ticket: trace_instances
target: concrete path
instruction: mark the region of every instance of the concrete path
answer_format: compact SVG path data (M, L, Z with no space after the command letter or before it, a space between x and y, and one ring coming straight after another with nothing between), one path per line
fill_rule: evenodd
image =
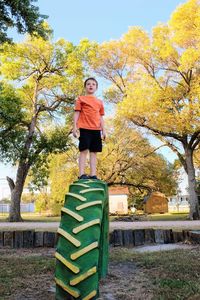
M200 230L200 220L194 221L148 221L126 222L121 222L123 221L115 222L110 222L110 231L113 231L115 229L139 229L152 228L157 229L155 228L164 229L176 229L174 230L183 229L193 229ZM5 230L32 230L30 229L40 230L45 231L43 230L52 231L56 231L59 225L59 222L24 222L18 223L0 222L0 231Z
M174 244L165 244L151 245L137 246L132 249L132 251L135 251L140 253L147 252L167 251L177 249L183 249L190 250L196 248L200 247L199 246L189 245L181 243L178 243Z

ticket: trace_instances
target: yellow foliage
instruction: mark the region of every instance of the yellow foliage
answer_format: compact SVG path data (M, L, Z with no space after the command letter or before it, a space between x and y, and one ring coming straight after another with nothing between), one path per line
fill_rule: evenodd
M200 38L200 1L198 0L190 0L185 3L179 6L178 7L172 15L170 20L169 23L170 29L173 33L173 41L180 47L185 48L198 46L199 48Z

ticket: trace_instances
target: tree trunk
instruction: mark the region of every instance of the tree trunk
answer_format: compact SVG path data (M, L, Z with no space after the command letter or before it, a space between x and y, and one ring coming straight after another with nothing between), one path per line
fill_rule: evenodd
M187 167L188 183L189 198L190 208L190 216L189 214L190 219L195 220L200 219L199 206L198 199L196 191L196 185L195 170L193 162L193 151L190 149L185 149L185 159Z
M20 208L21 196L22 194L25 181L29 168L26 163L20 163L17 170L16 183L14 183L12 179L8 177L7 178L8 183L11 191L11 203L8 220L10 222L18 222L23 221L21 214Z

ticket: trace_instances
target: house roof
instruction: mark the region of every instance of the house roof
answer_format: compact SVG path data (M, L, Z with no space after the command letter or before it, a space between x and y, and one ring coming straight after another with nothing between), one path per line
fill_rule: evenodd
M129 193L128 187L125 187L120 186L116 187L110 187L109 190L109 195L128 195Z
M163 198L168 198L165 196L166 195L158 191L154 191L156 192L153 192L150 194L144 197L143 203L145 203L153 196L155 196Z

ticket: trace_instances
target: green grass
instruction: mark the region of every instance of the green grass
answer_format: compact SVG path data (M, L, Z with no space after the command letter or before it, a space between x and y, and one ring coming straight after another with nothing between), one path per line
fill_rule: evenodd
M187 220L188 216L188 213L168 213L164 214L152 214L147 216L147 220L150 221L165 221L182 220Z
M147 295L152 295L152 300L174 300L199 299L200 291L200 275L199 271L200 267L199 248L192 248L189 250L178 250L147 253L137 253L134 249L116 248L112 248L110 252L110 267L108 276L101 285L100 292L105 294L112 294L114 299L118 300L121 299L127 300L134 299L145 299ZM27 295L32 295L32 299L55 299L55 295L48 293L48 289L54 285L55 258L52 256L53 252L49 253L47 249L39 250L5 250L1 249L0 256L0 300L11 299L26 299ZM136 297L137 292L141 298Z
M184 213L176 213L172 214L166 213L168 214L155 214L149 215L143 216L145 215L139 215L141 219L141 221L164 221L183 220L187 220L188 214ZM55 216L57 217L51 216L42 215L35 213L22 213L22 217L24 221L29 222L60 222L60 216ZM5 214L1 215L0 213L0 222L6 222L8 217L8 214ZM112 222L113 221L117 221L118 217L121 217L119 216L109 216L109 220ZM127 218L131 216L123 216L123 218Z
M27 253L26 255L21 257L19 251L17 255L13 255L14 250L7 250L2 256L1 252L0 263L1 266L0 271L0 300L9 299L26 299L26 292L30 296L32 288L37 288L41 290L41 297L42 295L42 284L51 286L55 267L55 259L46 255L39 256L35 256L31 253ZM43 291L45 296L45 291ZM38 294L38 299L40 299ZM49 299L47 295L47 299Z
M188 216L188 214L186 213L175 213L155 214L146 214L148 215L143 214L139 213L141 214L134 215L132 216L133 220L136 218L139 218L140 221L165 221L182 220L187 220ZM132 215L112 216L114 215L110 216L110 221L116 221L119 219L124 218L122 219L130 218L131 216Z
M123 263L130 262L134 262L139 267L149 280L151 285L151 291L154 295L153 300L168 300L200 299L200 298L195 298L200 295L200 275L199 270L200 266L199 249L185 250L164 251L148 253L137 253L131 250L125 249L114 249L111 253L110 259L116 263L123 262Z
M52 216L40 215L36 213L22 213L21 215L24 221L29 222L60 222L60 216L55 216L57 217ZM4 215L0 215L0 222L7 222L8 214L2 214Z

